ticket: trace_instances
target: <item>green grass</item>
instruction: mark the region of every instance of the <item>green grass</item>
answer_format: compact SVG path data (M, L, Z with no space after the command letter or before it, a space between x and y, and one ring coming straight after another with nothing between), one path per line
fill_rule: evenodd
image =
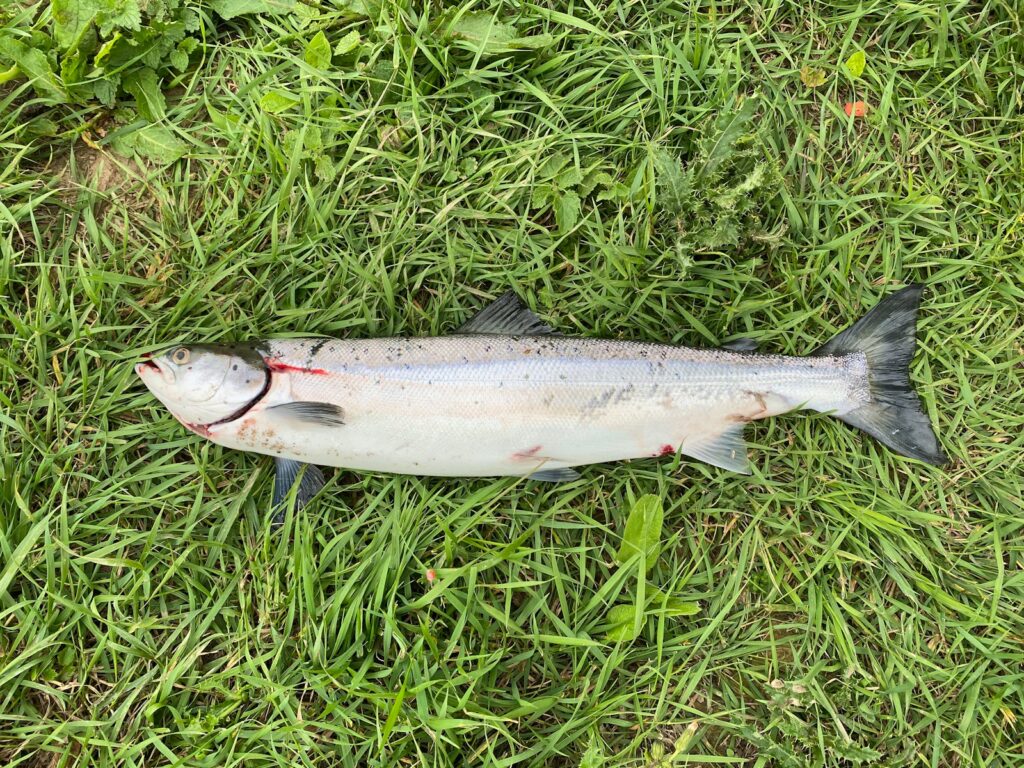
M432 31L439 11L386 1L371 19L325 4L318 17L239 17L220 28L169 92L165 125L189 145L186 157L169 165L133 161L112 149L133 116L92 107L49 107L20 79L0 87L0 731L0 764L15 766L819 766L990 766L1018 764L1024 747L1024 286L1024 21L1017 3L772 2L475 3L531 35L550 34L536 50L494 54ZM929 283L913 375L953 464L941 470L900 458L826 416L788 415L749 429L754 476L742 478L693 461L640 461L587 468L582 481L556 487L504 479L457 481L336 472L317 501L272 531L268 460L222 449L186 433L136 380L130 364L139 353L175 342L317 333L349 337L448 332L488 299L514 286L542 316L567 333L707 345L751 335L767 350L805 354L905 282ZM713 120L760 94L752 160L777 170L778 186L742 218L735 245L699 245L659 207L655 157L662 148L692 161ZM666 542L650 583L701 608L693 617L650 616L633 642L605 641L608 608L633 599L637 582L614 563L631 501L647 492L664 498ZM628 190L616 200L583 193L578 217L562 209L569 180L550 181L553 156L571 170L601 170ZM305 44L321 29L333 44L355 29L362 46L319 71L304 61ZM299 96L295 106L271 115L259 103L273 89ZM867 52L867 70L854 82L839 67L856 49ZM826 84L806 89L798 73L806 65L826 70ZM30 119L55 120L58 135L31 139ZM868 101L868 117L847 119L843 102Z

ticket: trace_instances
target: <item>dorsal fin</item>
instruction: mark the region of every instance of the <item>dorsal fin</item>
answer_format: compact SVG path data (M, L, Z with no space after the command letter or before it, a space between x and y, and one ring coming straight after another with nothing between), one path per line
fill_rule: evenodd
M465 334L514 335L542 335L553 334L554 330L530 311L512 290L503 294L457 329L456 333Z

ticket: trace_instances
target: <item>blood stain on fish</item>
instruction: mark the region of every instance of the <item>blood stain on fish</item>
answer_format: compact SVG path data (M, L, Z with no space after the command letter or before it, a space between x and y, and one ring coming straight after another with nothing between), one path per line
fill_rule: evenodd
M535 458L543 446L539 444L523 451L519 451L512 454L512 458L515 460L525 460Z
M664 457L674 455L676 452L676 448L669 444L663 444L656 455L660 457Z
M317 375L324 375L328 374L328 370L317 368L309 368L287 364L270 358L265 358L264 361L268 369L275 372L288 373L303 373Z

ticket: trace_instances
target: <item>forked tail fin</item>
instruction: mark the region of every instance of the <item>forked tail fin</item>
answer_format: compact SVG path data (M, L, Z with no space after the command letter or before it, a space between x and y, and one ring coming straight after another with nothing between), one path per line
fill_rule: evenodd
M912 285L882 300L855 324L839 333L813 354L818 356L863 353L867 361L870 402L836 417L864 431L900 454L940 466L948 461L939 444L909 378L909 366L915 351L916 318L923 285Z

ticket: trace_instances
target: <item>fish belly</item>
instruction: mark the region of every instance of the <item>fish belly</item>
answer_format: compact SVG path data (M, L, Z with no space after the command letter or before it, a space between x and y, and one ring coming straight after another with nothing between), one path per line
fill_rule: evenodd
M737 424L789 409L788 403L776 398L722 390L697 397L681 388L662 385L576 385L523 387L475 385L412 385L379 383L372 386L351 385L326 392L322 386L301 395L302 400L336 403L345 413L342 426L275 422L270 408L255 412L242 421L237 447L322 465L374 471L446 476L528 475L538 471L632 458L667 455L699 445Z
M409 406L392 413L374 408L358 416L353 414L342 429L314 428L301 440L292 440L286 449L289 457L323 465L389 472L449 476L529 475L540 470L675 453L676 449L721 431L730 407L715 416L705 407L684 404L648 404L616 405L591 414L577 406L562 410L533 407L513 396L499 402L481 392L474 396L465 392L463 397L448 396L449 408Z

